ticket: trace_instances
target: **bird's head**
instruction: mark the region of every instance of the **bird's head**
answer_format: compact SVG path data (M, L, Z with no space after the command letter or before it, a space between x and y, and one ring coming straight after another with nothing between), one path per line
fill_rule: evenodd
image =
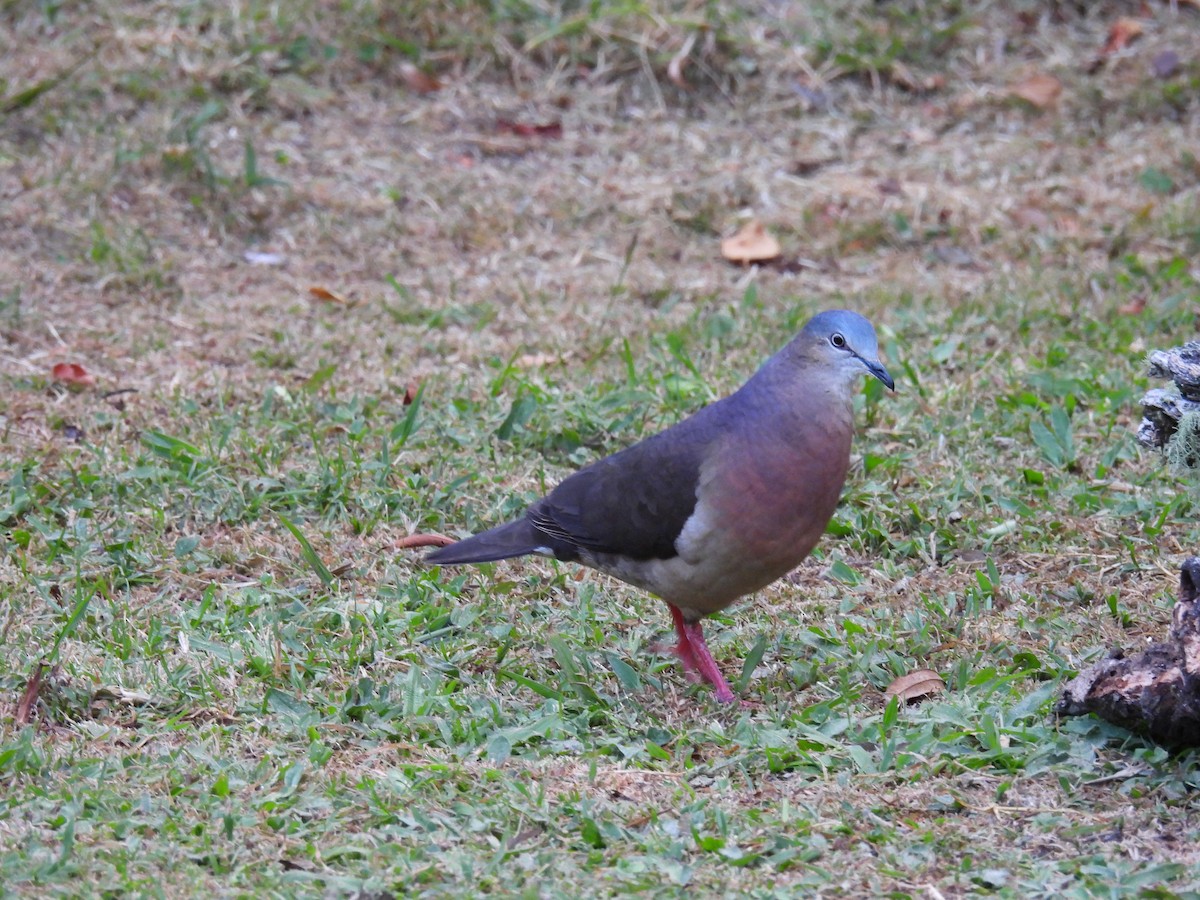
M876 334L870 322L860 314L846 310L833 310L820 313L811 319L803 329L796 342L804 356L841 375L846 383L861 374L868 374L878 379L891 390L895 390L894 381L879 359Z

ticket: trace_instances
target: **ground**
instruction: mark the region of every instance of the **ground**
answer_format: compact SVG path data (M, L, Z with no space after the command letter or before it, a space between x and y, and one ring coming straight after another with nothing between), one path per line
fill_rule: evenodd
M1200 236L1200 11L1194 3L518 3L198 3L8 4L0 12L0 529L0 876L10 894L205 895L606 895L1179 896L1197 893L1196 753L1174 752L1089 718L1056 720L1052 706L1064 681L1111 646L1136 647L1166 631L1181 560L1199 546L1194 479L1135 446L1147 352L1195 337ZM817 310L855 308L873 320L898 391L863 388L852 472L827 539L793 575L707 623L711 648L745 705L723 708L658 649L671 628L660 602L599 574L537 560L442 571L395 542L413 533L464 534L512 517L561 477L734 389ZM781 259L750 267L723 259L720 242L754 217L781 241ZM882 699L892 679L921 667L938 671L946 690L905 707Z

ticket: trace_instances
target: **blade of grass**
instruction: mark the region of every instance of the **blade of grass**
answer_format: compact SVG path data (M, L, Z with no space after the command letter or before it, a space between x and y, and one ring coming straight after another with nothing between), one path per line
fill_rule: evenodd
M279 520L291 533L300 545L302 557L313 570L326 588L331 587L335 580L334 576L315 551L310 542L295 524L282 514L277 513Z

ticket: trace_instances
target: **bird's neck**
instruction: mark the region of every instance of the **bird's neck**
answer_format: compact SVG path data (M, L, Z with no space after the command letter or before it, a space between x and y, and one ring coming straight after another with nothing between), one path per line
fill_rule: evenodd
M786 419L792 417L808 420L815 414L823 418L851 424L852 420L854 377L847 377L842 371L825 366L793 347L788 347L769 359L743 387L752 408L757 408L768 414Z

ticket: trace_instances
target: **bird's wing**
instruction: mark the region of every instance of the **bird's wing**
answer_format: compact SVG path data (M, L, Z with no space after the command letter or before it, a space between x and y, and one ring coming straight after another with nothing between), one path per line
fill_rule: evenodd
M663 432L593 464L565 479L549 495L529 509L527 517L534 527L550 537L591 553L616 554L636 559L667 559L677 555L675 542L695 508L702 466L721 440L720 418L712 405L695 416Z

